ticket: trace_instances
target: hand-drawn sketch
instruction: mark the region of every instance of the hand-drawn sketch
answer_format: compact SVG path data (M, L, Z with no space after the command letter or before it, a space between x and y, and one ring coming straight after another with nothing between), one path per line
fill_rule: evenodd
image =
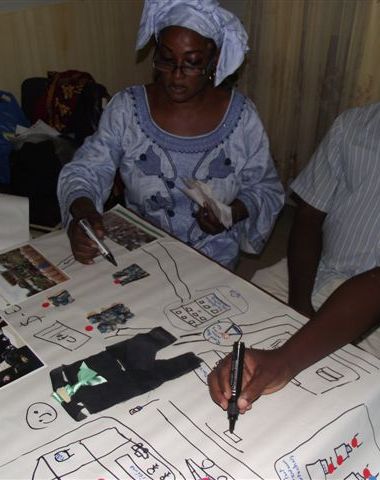
M174 294L178 300L164 308L164 312L170 323L175 327L182 330L192 330L214 320L220 320L233 317L247 311L248 307L248 303L238 291L227 286L219 286L206 290L191 292L189 287L183 279L180 274L177 262L168 249L163 243L158 241L155 245L155 249L144 248L143 251L155 259L159 268L162 272L173 289Z
M26 415L26 422L31 429L36 430L47 428L48 425L55 421L58 415L56 409L50 405L44 402L36 402L29 406Z
M170 449L160 450L145 439L136 431L113 417L102 417L88 422L48 443L43 445L0 467L0 478L43 480L59 480L98 479L103 478L121 480L128 478L135 480L199 480L205 478L212 480L239 480L240 478L261 479L251 468L228 451L212 436L201 429L175 405L171 404L154 410L159 414L157 419L165 430L170 429ZM181 427L169 417L179 414L181 419ZM180 459L172 445L176 445L185 456ZM219 459L213 458L216 450L220 450ZM238 476L230 472L239 472Z
M371 362L366 355L359 350L355 353L351 353L348 347L344 347L343 349L326 357L309 368L299 373L291 382L298 387L315 395L326 393L331 390L359 380L362 376L379 370L378 363L375 359ZM299 322L287 315L267 319L259 324L245 325L239 325L244 334L249 333L254 334L255 342L250 345L251 348L268 349L276 348L282 345L299 327Z
M173 402L169 401L168 404L161 406L157 409L172 430L171 437L174 445L181 445L184 441L187 446L183 448L187 453L186 464L189 471L185 475L186 479L191 478L197 480L204 478L230 480L238 480L244 478L252 480L262 478L259 474L232 453L212 431L209 433L202 429L198 422L194 420ZM220 450L217 459L213 459L209 452L215 451L215 447ZM231 472L239 472L238 476ZM238 449L237 453L241 453Z
M57 263L57 267L61 269L61 270L65 270L74 264L76 261L73 255L71 254L61 260Z
M20 326L26 327L30 325L30 324L34 322L38 322L42 323L44 317L43 316L35 315L25 316L27 315L22 314L22 320L20 320L19 325Z
M213 323L200 332L185 334L179 336L180 340L175 344L178 345L189 343L197 343L206 341L213 344L221 346L232 346L235 341L239 341L243 334L241 328L229 319L218 321Z
M36 480L45 479L56 480L63 479L67 480L111 478L118 480L129 478L133 480L170 480L185 479L178 469L169 463L167 459L149 443L133 430L114 418L110 417L100 417L81 426L65 434L53 441L25 455L0 469L0 478L24 479L29 478Z
M201 352L197 354L202 360L201 364L194 372L205 385L207 385L207 379L208 375L217 363L225 357L226 352L217 351L215 350L208 350L210 351Z
M129 410L129 414L132 415L133 415L141 411L147 406L153 403L154 402L159 401L159 399L153 399L143 405L137 405L137 406L130 409Z
M380 449L367 407L361 404L346 411L321 428L311 437L286 454L275 462L275 469L278 476L281 480L292 478L336 480L340 479L355 480L378 480L380 469ZM359 449L361 454L356 454Z
M248 305L246 301L237 291L226 286L218 286L197 294L196 292L186 301L172 304L165 308L165 313L172 325L183 330L187 330L197 328L211 321L219 320L219 322L225 319L230 319L247 311Z
M3 305L0 304L2 308L12 304L19 303L34 295L52 287L67 280L70 278L49 261L31 245L25 245L25 246L0 254L0 291Z
M254 323L237 325L228 319L213 323L200 332L189 334L180 335L176 344L207 342L222 347L231 347L235 340L239 340L246 335L255 340L248 346L259 349L271 349L278 348L297 331L301 324L293 318L287 315L273 317ZM364 376L379 370L378 362L374 359L371 363L367 355L359 350L352 354L349 347L344 347L338 352L332 354L318 362L311 367L301 372L291 380L292 384L314 395L324 394L331 390L356 381ZM207 384L207 377L216 362L226 354L222 351L206 351L198 354L203 360L202 365L197 369L196 373L203 382ZM210 361L210 356L212 352L214 357L218 355L214 362Z
M118 275L113 279L103 261L84 269L70 255L67 239L44 240L48 258L60 259L59 268L74 273L68 282L4 308L0 314L49 365L50 373L62 365L63 375L59 387L51 389L47 369L36 374L37 383L31 375L1 390L1 400L7 407L2 410L2 444L6 445L0 456L0 478L47 480L128 480L251 480L270 479L380 480L379 447L374 432L380 422L375 409L379 391L377 383L380 361L350 345L336 352L297 375L286 388L270 396L262 396L247 415L241 418L234 433L229 433L227 414L212 402L207 389L207 376L215 365L231 352L233 343L241 338L248 348L273 349L282 346L303 324L302 317L258 291L247 283L173 239L141 227L144 232L142 239L130 245L132 252L113 244L120 260ZM158 325L165 327L174 340L154 358L154 372L150 367L141 373L142 362L151 363L145 343L137 347L121 365L120 384L86 360L117 347L120 342L149 332ZM197 357L197 365L182 378L177 377L130 397L133 385L141 386L148 372L154 381L167 372L178 371L169 361L190 351ZM67 402L71 408L75 402L92 418L83 419L74 429L72 419L62 404L50 405L49 395L66 387L72 394ZM116 329L101 336L87 319L100 320L102 315L116 322ZM105 405L97 384L99 374L108 380L101 385L111 400ZM127 378L127 368L136 366L133 378ZM116 398L124 387L126 396L119 403ZM78 376L83 362L88 368L83 376ZM121 286L125 281L138 280L131 285ZM372 411L363 405L368 398ZM112 416L103 418L103 410ZM129 312L135 315L126 321ZM89 377L93 385L88 388Z
M92 338L90 336L83 333L58 321L54 323L33 335L36 338L58 345L63 348L67 350L73 351L78 349L90 340Z

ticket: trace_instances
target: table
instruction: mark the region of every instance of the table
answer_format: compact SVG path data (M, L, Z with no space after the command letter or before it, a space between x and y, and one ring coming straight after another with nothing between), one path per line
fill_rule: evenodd
M22 296L16 305L4 306L1 314L7 335L11 332L37 355L43 366L0 388L1 408L1 430L0 479L93 479L97 480L126 479L142 480L207 479L217 480L258 479L377 479L380 471L380 411L380 361L350 344L301 373L281 391L259 399L250 412L239 417L233 434L229 433L226 413L214 404L208 395L207 375L218 360L231 351L234 340L242 338L247 346L274 348L282 343L302 325L305 319L294 311L217 264L118 206L106 217L111 239L106 240L118 262L118 268L99 257L92 266L84 266L73 260L66 234L57 232L36 239L31 245L49 261L34 260L33 248L25 253L55 285L46 289L33 277L24 289L33 292L26 298L10 289L4 295ZM157 387L76 422L52 396L53 390L49 372L55 368L83 361L111 346L149 332L160 327L176 338L157 351L157 361L164 361L192 351L203 361L197 369ZM51 263L61 270L57 274Z

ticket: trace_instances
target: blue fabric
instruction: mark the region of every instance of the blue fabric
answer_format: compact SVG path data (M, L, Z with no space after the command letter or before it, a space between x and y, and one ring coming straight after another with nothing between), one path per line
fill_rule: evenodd
M16 99L11 93L0 90L0 184L8 184L10 181L10 167L9 156L12 150L12 145L10 141L5 138L3 134L15 132L17 125L25 126L26 127L30 125Z
M69 207L75 198L86 196L93 200L98 210L102 211L104 203L108 197L112 186L115 172L118 167L126 189L126 205L142 216L227 267L233 268L238 258L239 248L251 253L259 253L264 245L283 203L283 189L276 173L269 151L267 137L253 103L237 91L233 91L228 110L217 128L210 133L193 137L185 137L169 134L156 125L150 114L145 88L141 86L135 86L118 93L108 105L104 112L97 132L77 151L73 161L62 168L59 180L58 194L65 226L70 222ZM236 224L229 230L214 236L205 234L199 227L194 215L198 207L181 190L183 185L181 179L187 177L209 183L217 199L229 205L236 197L243 201L249 212L249 218Z
M204 37L213 39L220 50L219 60L216 68L214 84L218 85L228 76L235 72L243 62L245 54L248 50L248 36L239 19L232 13L222 8L216 0L145 0L145 3L137 39L137 49L143 48L154 34L157 39L161 29L170 26L179 26L188 28L195 31Z
M339 116L307 166L290 186L303 200L317 209L327 213L323 226L323 250L314 288L314 294L334 279L346 279L380 265L380 102L367 106L348 110Z

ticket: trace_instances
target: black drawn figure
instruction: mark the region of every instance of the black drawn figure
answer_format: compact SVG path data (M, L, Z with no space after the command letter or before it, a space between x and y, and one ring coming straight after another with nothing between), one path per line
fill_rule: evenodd
M44 402L36 402L29 406L26 415L26 421L29 427L34 430L38 430L46 428L50 424L56 420L57 416L57 412L55 408L48 404Z
M374 429L366 406L361 404L345 412L321 428L311 437L275 462L275 469L279 479L300 478L304 479L333 480L347 479L352 480L378 480L380 469L380 448L376 438Z
M108 333L117 330L120 326L125 325L128 320L134 316L134 315L127 306L121 303L117 303L105 309L98 313L92 313L92 312L87 315L87 318L91 324L97 325L98 330L102 333Z
M132 338L115 344L103 351L84 360L53 369L50 373L55 398L60 401L61 405L75 420L80 421L90 414L99 412L116 404L155 389L163 383L181 376L192 371L200 365L200 359L192 353L188 353L164 360L156 360L156 353L161 349L174 343L176 338L162 328L158 327L145 334L139 334Z

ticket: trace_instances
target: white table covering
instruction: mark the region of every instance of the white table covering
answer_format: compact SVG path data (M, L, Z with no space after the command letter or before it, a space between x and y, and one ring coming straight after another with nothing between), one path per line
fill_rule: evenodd
M68 239L64 233L58 232L38 238L32 244L71 278L67 281L30 298L16 307L7 307L1 315L45 363L44 367L0 389L1 427L0 479L92 479L96 480L127 479L141 480L188 479L323 479L376 480L380 471L380 361L358 348L347 346L304 371L280 392L260 398L247 414L239 416L234 433L229 433L226 413L214 404L209 396L205 378L216 361L231 351L240 328L245 345L272 349L291 335L304 322L304 318L248 283L186 246L161 232L158 239L131 252L107 239L119 265L115 268L101 257L90 267L72 261ZM101 351L107 346L156 327L160 326L178 338L174 344L158 352L157 358L170 358L192 350L203 359L202 366L196 371L164 384L155 390L115 406L79 422L74 421L53 398L49 372L54 367L75 362ZM98 312L117 302L129 307L135 315L118 332L103 334L96 330L86 331L88 312ZM192 314L200 302L215 297L222 301L219 314L194 327ZM123 286L113 284L112 273L134 263L146 270L149 276ZM47 297L66 288L75 300L66 306L43 308ZM66 330L66 335L48 335L55 328Z

